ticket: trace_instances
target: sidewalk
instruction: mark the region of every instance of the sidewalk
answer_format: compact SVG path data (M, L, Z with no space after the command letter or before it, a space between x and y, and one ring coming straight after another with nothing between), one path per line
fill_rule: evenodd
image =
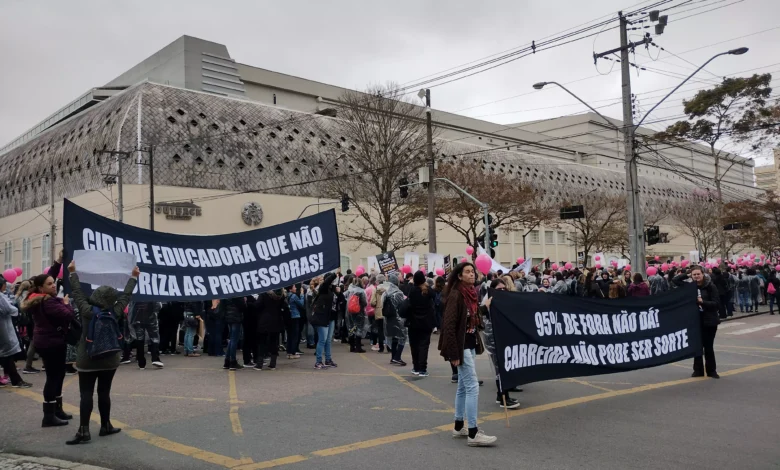
M81 470L109 470L102 467L98 467L75 462L71 462L45 457L37 457L25 456L7 453L0 453L0 470L58 470L62 469Z
M769 313L769 309L768 305L759 305L759 311L757 312L744 313L740 312L738 306L735 306L735 310L733 316L726 319L722 319L721 321L731 321L739 319L746 318ZM775 305L775 313L777 313L780 308L778 305Z

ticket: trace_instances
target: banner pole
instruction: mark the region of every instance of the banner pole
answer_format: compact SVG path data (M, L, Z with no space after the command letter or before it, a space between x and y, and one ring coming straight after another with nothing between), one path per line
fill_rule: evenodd
M505 412L506 426L508 428L510 428L509 418L507 405L506 400L506 393L502 393L502 398Z

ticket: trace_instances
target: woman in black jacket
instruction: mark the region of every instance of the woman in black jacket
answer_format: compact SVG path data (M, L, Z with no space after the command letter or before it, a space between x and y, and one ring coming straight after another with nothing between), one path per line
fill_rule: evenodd
M719 315L721 319L727 318L727 312L726 307L728 300L728 274L724 275L719 268L715 267L712 271L711 279L719 294Z
M334 286L333 283L337 276L333 273L328 273L318 285L316 293L312 293L311 306L311 324L316 330L317 341L316 350L315 369L321 370L330 367L338 367L332 360L331 353L331 343L334 332L336 320L338 315L334 307L337 298L336 293L338 286ZM323 353L325 357L323 361Z
M275 370L279 349L279 337L280 333L284 328L284 319L287 314L288 307L285 299L282 294L281 290L275 290L261 294L257 300L251 305L256 309L257 323L257 349L255 370L262 370L264 361L266 354L270 354L270 362L268 366L268 370Z
M412 374L428 378L427 363L431 335L436 322L433 299L434 295L433 290L427 285L425 276L420 270L414 274L413 282L414 284L409 293L408 330L413 366Z
M701 323L702 341L707 376L716 379L720 378L716 370L716 363L714 351L714 342L719 322L719 311L720 299L717 288L704 274L703 269L699 266L692 266L690 277L698 287L698 295L697 300ZM701 354L694 357L693 372L692 377L704 377L705 367ZM678 287L686 286L687 274L680 274L673 279L673 283Z

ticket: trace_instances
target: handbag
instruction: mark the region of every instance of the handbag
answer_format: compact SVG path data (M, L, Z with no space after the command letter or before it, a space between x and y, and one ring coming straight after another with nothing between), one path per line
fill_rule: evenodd
M82 326L80 322L75 318L71 320L67 330L65 334L65 339L66 343L72 346L77 346L81 338L82 332Z

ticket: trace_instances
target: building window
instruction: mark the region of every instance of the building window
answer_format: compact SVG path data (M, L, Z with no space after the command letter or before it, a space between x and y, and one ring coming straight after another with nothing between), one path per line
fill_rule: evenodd
M46 234L42 236L41 249L41 272L45 272L51 265L51 261L50 254L51 250L50 235Z
M31 238L24 238L22 241L22 267L21 265L23 271L22 276L23 280L25 278L31 277Z
M545 244L546 244L550 245L555 243L555 235L554 231L545 231Z
M342 273L342 274L346 274L347 270L351 269L351 257L348 255L341 255L340 261L340 265Z
M565 244L568 240L567 232L559 231L558 234L558 243L561 244Z
M4 270L11 269L13 260L13 241L6 241L4 245Z
M531 230L529 234L529 238L531 243L535 244L539 244L540 240L539 230Z

